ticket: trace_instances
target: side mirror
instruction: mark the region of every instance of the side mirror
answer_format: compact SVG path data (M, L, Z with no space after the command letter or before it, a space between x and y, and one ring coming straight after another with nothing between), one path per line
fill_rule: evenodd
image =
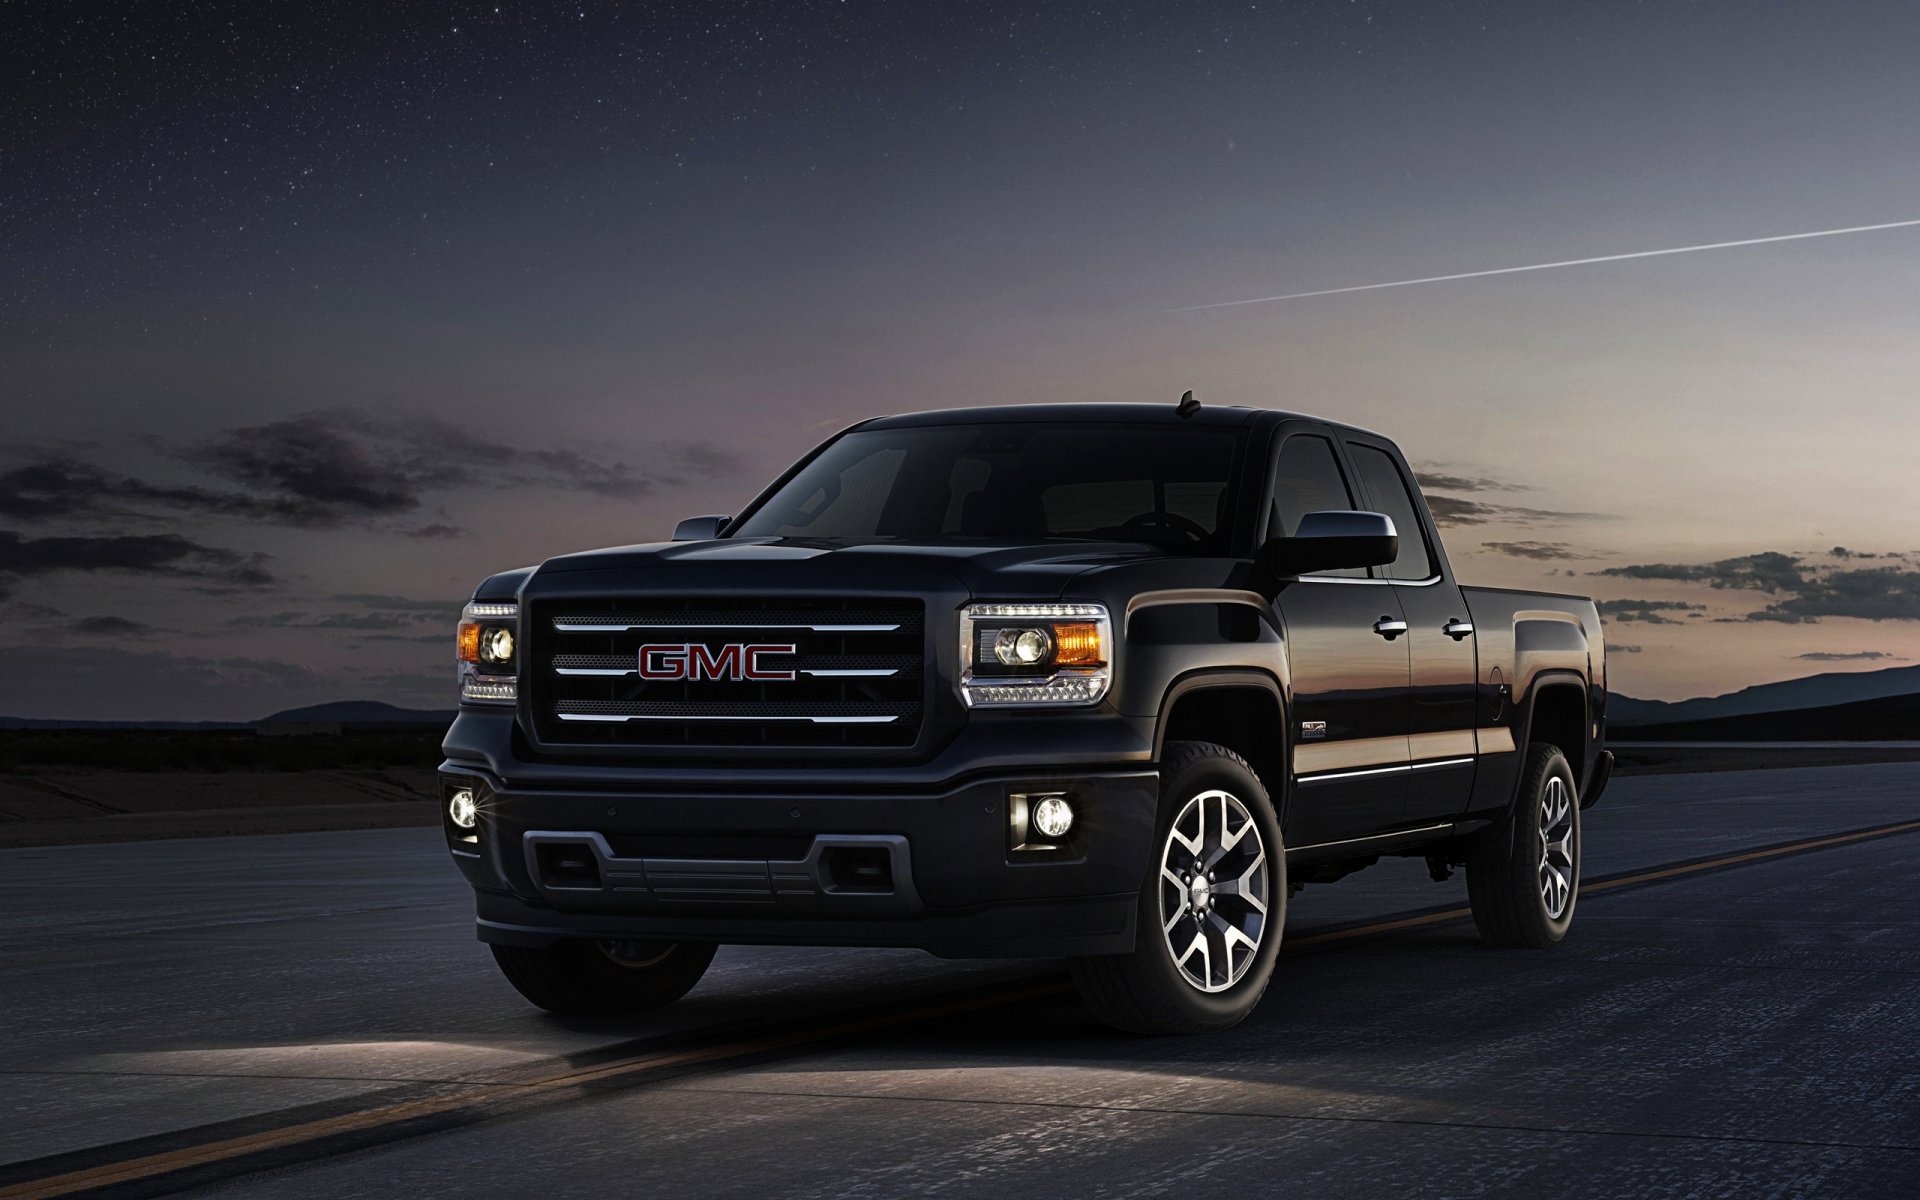
M682 520L676 525L672 538L674 542L711 540L716 538L732 518L728 515L703 515Z
M1275 577L1286 578L1323 571L1369 567L1391 563L1398 555L1399 539L1391 517L1375 512L1329 510L1309 513L1302 517L1293 536L1270 538L1261 550L1260 563Z

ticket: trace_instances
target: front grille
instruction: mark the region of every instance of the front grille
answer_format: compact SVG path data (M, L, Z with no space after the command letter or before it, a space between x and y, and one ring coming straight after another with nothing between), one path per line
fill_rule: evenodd
M799 598L673 597L534 601L527 612L529 713L540 741L547 745L701 750L746 747L907 747L917 742L925 701L924 609L920 600ZM794 673L790 680L640 678L640 649L647 644L704 648L708 675L733 645L793 645L792 653L762 653L756 661L765 670Z

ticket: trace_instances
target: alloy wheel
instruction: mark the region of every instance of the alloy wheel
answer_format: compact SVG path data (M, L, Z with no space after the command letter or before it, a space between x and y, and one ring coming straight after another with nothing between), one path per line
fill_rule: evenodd
M1225 791L1209 790L1192 797L1172 821L1163 850L1158 882L1159 912L1167 951L1187 982L1202 992L1221 992L1238 982L1255 960L1267 929L1269 873L1264 842L1252 814L1240 799Z
M1541 894L1548 918L1556 921L1565 916L1571 904L1576 877L1574 812L1570 790L1562 779L1552 776L1547 782L1541 800L1539 827L1540 833L1539 879Z

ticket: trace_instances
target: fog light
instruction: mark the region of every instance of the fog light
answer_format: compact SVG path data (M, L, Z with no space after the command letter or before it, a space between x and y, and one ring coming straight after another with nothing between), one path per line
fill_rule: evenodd
M1074 815L1071 807L1063 796L1051 795L1040 798L1032 807L1031 817L1035 830L1045 837L1051 839L1058 839L1065 836L1072 826Z
M474 794L470 789L462 789L453 793L449 801L448 810L449 817L453 824L462 829L474 829L477 822L477 807Z

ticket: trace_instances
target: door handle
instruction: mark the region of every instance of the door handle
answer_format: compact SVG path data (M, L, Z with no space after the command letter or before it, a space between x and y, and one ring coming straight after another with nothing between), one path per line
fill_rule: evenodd
M1409 627L1406 621L1383 615L1372 627L1374 632L1390 641L1402 634L1406 633Z
M1462 620L1458 618L1451 618L1442 626L1442 632L1457 641L1462 640L1474 633L1474 625L1469 621Z

